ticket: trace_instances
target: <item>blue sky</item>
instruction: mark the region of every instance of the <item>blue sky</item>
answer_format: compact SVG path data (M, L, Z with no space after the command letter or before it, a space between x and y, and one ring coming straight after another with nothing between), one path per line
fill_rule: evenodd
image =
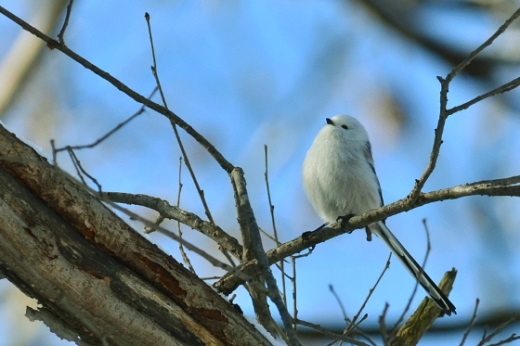
M383 27L356 2L325 1L277 2L134 2L131 7L124 1L77 1L65 39L68 46L143 95L149 94L155 85L150 69L151 55L144 13L150 12L160 76L170 108L206 137L233 163L245 170L250 195L260 227L271 230L264 178L264 144L268 145L271 190L280 238L286 242L321 224L303 193L300 168L306 151L327 117L344 112L360 118L371 137L376 166L387 204L406 196L428 163L439 106L439 85L436 75L445 76L452 67ZM420 262L427 244L422 219L428 220L432 249L426 269L436 282L453 266L460 271L451 296L459 314L439 323L468 321L477 297L481 298L481 313L491 313L507 306L519 306L520 243L518 201L511 198L475 197L429 205L388 219L389 226ZM3 120L9 128L49 152L52 137L61 145L90 143L138 110L140 105L57 51L46 51L28 85ZM449 118L438 166L424 190L428 191L480 180L518 175L519 119L500 99L489 100ZM145 193L174 201L177 197L179 153L169 124L161 115L148 111L115 136L93 150L78 153L84 167L100 181L105 190ZM382 270L389 252L381 241L366 242L362 231L320 244L309 257L298 260L298 304L301 318L322 324L341 325L342 315L327 285L332 284L352 316ZM217 224L239 236L229 178L200 146L183 133L182 137ZM502 19L430 9L417 18L426 32L463 47L475 47L499 27ZM390 304L389 318L397 316L406 303L415 282L395 259L367 307L370 323L376 323L386 301ZM461 75L451 86L450 105L456 105L486 91L487 85ZM181 207L203 216L203 210L184 168ZM4 18L0 18L0 31L8 33L0 39L0 55L9 48L20 29ZM178 245L156 234L148 238L180 260ZM194 265L201 277L222 274L193 254ZM186 236L210 252L217 249L211 242L186 229ZM26 19L31 18L32 5L3 4ZM247 313L251 313L250 302L242 290L236 299ZM507 36L490 50L493 54L503 53ZM63 168L72 169L65 155L58 159ZM518 68L504 74L507 80L518 77ZM414 307L426 293L419 290ZM9 290L4 283L0 283L0 293ZM3 320L11 318L1 306ZM143 212L151 219L154 213Z

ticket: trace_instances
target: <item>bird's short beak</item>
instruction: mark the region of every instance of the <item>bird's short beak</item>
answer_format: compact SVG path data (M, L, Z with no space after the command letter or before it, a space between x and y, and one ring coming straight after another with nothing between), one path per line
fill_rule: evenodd
M326 120L327 124L332 125L334 125L333 121L329 118L326 118Z

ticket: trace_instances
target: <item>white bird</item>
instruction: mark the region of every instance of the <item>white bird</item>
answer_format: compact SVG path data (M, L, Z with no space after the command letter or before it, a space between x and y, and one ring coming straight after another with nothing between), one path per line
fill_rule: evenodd
M375 171L371 150L371 146L367 132L358 120L348 115L338 115L326 120L327 124L321 129L307 153L303 167L303 179L306 192L311 203L319 216L330 225L334 224L340 218L358 215L384 205L379 181ZM368 224L367 231L368 240L371 240L371 231L385 242L441 309L448 315L456 312L455 306L432 280L388 228L384 221Z

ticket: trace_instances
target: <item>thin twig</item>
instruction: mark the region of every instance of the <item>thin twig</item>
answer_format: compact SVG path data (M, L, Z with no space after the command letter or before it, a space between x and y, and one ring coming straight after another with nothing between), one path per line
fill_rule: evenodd
M468 108L477 103L487 98L503 93L508 92L516 88L520 85L520 77L518 77L509 82L498 87L488 92L478 96L460 105L447 110L447 114L450 115L461 111Z
M214 220L211 213L206 200L204 196L204 192L201 188L199 184L182 141L179 134L176 123L171 119L170 120L171 124L173 128L176 139L184 159L185 164L188 169L189 173L199 195L199 197L202 203L207 217L210 222L214 224ZM149 13L145 13L145 17L147 24L151 49L153 65L152 66L152 73L154 77L161 96L162 103L167 110L169 110L166 99L161 84L158 72L156 57L153 40L153 36L151 26L151 22Z
M520 340L520 335L513 333L507 338L500 341L496 343L491 344L488 346L498 346L512 343L513 341Z
M70 17L74 0L69 0L69 2L66 9L66 13L63 25L57 36L58 37L58 41L62 44L64 44L64 35L69 22Z
M368 318L368 314L365 313L359 320L355 327L353 327L357 330L355 331L359 330L359 325L363 322ZM344 335L348 335L351 333L345 333L345 331L341 334ZM341 345L343 344L343 340L339 340ZM331 346L334 343L330 343ZM359 334L361 335L361 333L356 333Z
M350 324L345 330L343 334L348 335L348 333L358 327L359 323L361 323L361 321L357 322L361 314L372 295L384 275L390 266L390 261L392 256L391 252L387 260L383 269L378 278L374 284L369 290L369 292L358 311L354 316Z
M277 243L276 245L280 245L279 240L275 219L274 212L275 207L272 202L270 190L269 178L269 174L268 167L269 169L268 156L268 146L264 144L265 171L264 175L266 187L269 206L273 230L274 238Z
M332 338L336 340L341 340L353 344L351 345L366 346L370 346L370 345L345 335L342 335L332 332L329 330L320 326L320 325L308 322L309 321L299 320L299 319L294 322L298 325L313 329L324 335Z
M335 298L339 305L342 312L343 318L347 324L347 328L352 322L348 317L347 313L342 301L337 293L334 289L333 285L329 285L329 289ZM365 315L361 321L357 324L356 329L356 334L357 334L364 337L367 341L375 344L365 332L361 330L361 329L358 324L369 316L365 314ZM340 345L342 345L344 340L338 340L340 341ZM342 335L347 335L351 333L347 333L343 332Z
M268 154L268 146L264 145L265 170L264 174L266 187L269 206L274 237L277 246L280 244L276 225L274 213L275 206L273 205L271 197L269 179L269 172L268 167L269 169ZM284 261L283 260L279 262L279 267L281 272L282 286L282 292L284 303L287 307L287 293L285 275Z
M460 63L450 72L446 78L448 83L452 81L458 73L459 73L469 65L477 56L494 42L499 36L505 32L507 28L511 25L513 21L517 19L520 15L520 7L499 27L496 32L492 35L483 43L479 47L473 51Z
M76 145L72 146L68 145L60 148L56 148L55 144L55 140L51 140L51 144L53 161L53 165L57 165L57 154L62 151L67 151L69 154L80 179L83 183L83 184L87 185L83 178L83 174L87 176L98 188L98 192L102 192L102 187L94 177L87 173L85 169L82 166L74 151L83 149L92 148L96 146L108 138L130 122L145 111L145 107L146 106L142 105L139 110L127 119L120 123L101 137L93 142L89 144L83 145ZM150 94L149 98L151 98L157 90L156 87Z
M435 169L440 152L440 148L443 142L442 137L443 137L444 129L448 116L447 111L449 84L446 80L441 77L437 77L441 85L439 118L435 132L432 150L430 156L429 164L420 179L416 180L415 185L409 196L410 202L415 202L420 196L422 190L426 182Z
M141 95L105 71L101 69L73 51L63 44L46 35L0 5L0 13L14 22L24 29L47 43L49 49L55 49L60 51L84 67L111 84L129 97L151 109L165 116L188 133L193 138L209 153L229 175L234 167L209 141L173 112Z
M82 166L80 161L72 149L67 147L67 152L68 152L70 156L77 173L79 177L85 186L88 186L85 181L83 177L83 175L87 176L97 187L99 193L103 192L102 191L102 187L96 179L85 170Z
M159 226L166 218L164 216L160 215L159 214L153 222L154 227L145 226L142 233L149 234L157 230L157 227L155 226Z
M346 310L339 296L335 290L332 284L329 284L329 290L332 294L336 300L340 308L344 321L348 323L349 321Z
M268 232L259 227L259 229L260 233L266 237L274 242L274 243L279 244L279 240L278 242L275 237Z
M477 313L480 301L477 297L475 304L475 306L473 312L472 317L469 324L468 325L466 330L460 343L460 346L463 346L465 343L467 338L474 327L477 319Z
M395 334L399 326L404 320L405 316L410 309L414 298L417 292L420 282L416 281L413 289L409 299L404 309L392 328L391 332L392 338ZM431 252L431 243L429 230L426 219L422 220L426 236L426 250L422 264L422 268L425 269L429 256Z
M378 319L379 323L379 328L383 342L384 345L388 345L391 339L387 332L388 330L386 321L386 317L390 306L388 302L386 302L384 306L382 314L380 315Z
M132 115L128 118L122 122L118 124L112 129L98 139L91 143L82 145L65 146L60 148L54 148L54 145L52 145L53 151L53 157L55 157L57 153L71 149L76 150L87 149L92 148L98 145L107 139L116 132L136 118L140 115L144 113L147 108L143 105ZM150 99L155 94L157 90L157 86L150 94L147 99ZM54 140L51 140L51 143L54 143ZM54 158L54 165L56 161Z
M182 183L182 157L179 157L178 181L178 187L177 202L176 204L177 208L180 208L181 195L182 191L183 184ZM184 242L179 242L179 250L183 259L183 260L188 268L191 272L195 273L195 271L187 254L184 248L183 243ZM183 239L183 234L181 226L181 222L177 221L177 229L178 235L180 239Z
M489 334L484 334L483 339L479 342L478 346L482 346L491 341L492 339L503 331L511 324L520 320L520 316L515 316L498 326L494 331ZM520 336L516 336L516 334L512 334L512 336L507 339L506 338L507 342L515 340L520 338ZM494 345L499 345L505 343L504 340Z
M211 276L207 277L200 277L201 280L205 281L209 281L216 280L220 278L220 276Z
M55 141L56 140L52 139L50 141L52 152L52 165L55 166L56 166L57 160L56 150Z

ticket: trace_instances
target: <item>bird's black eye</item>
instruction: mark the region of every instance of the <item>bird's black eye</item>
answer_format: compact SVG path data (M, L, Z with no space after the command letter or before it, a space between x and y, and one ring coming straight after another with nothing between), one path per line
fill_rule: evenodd
M347 130L350 128L346 125L344 124L340 126L344 129L348 129Z

